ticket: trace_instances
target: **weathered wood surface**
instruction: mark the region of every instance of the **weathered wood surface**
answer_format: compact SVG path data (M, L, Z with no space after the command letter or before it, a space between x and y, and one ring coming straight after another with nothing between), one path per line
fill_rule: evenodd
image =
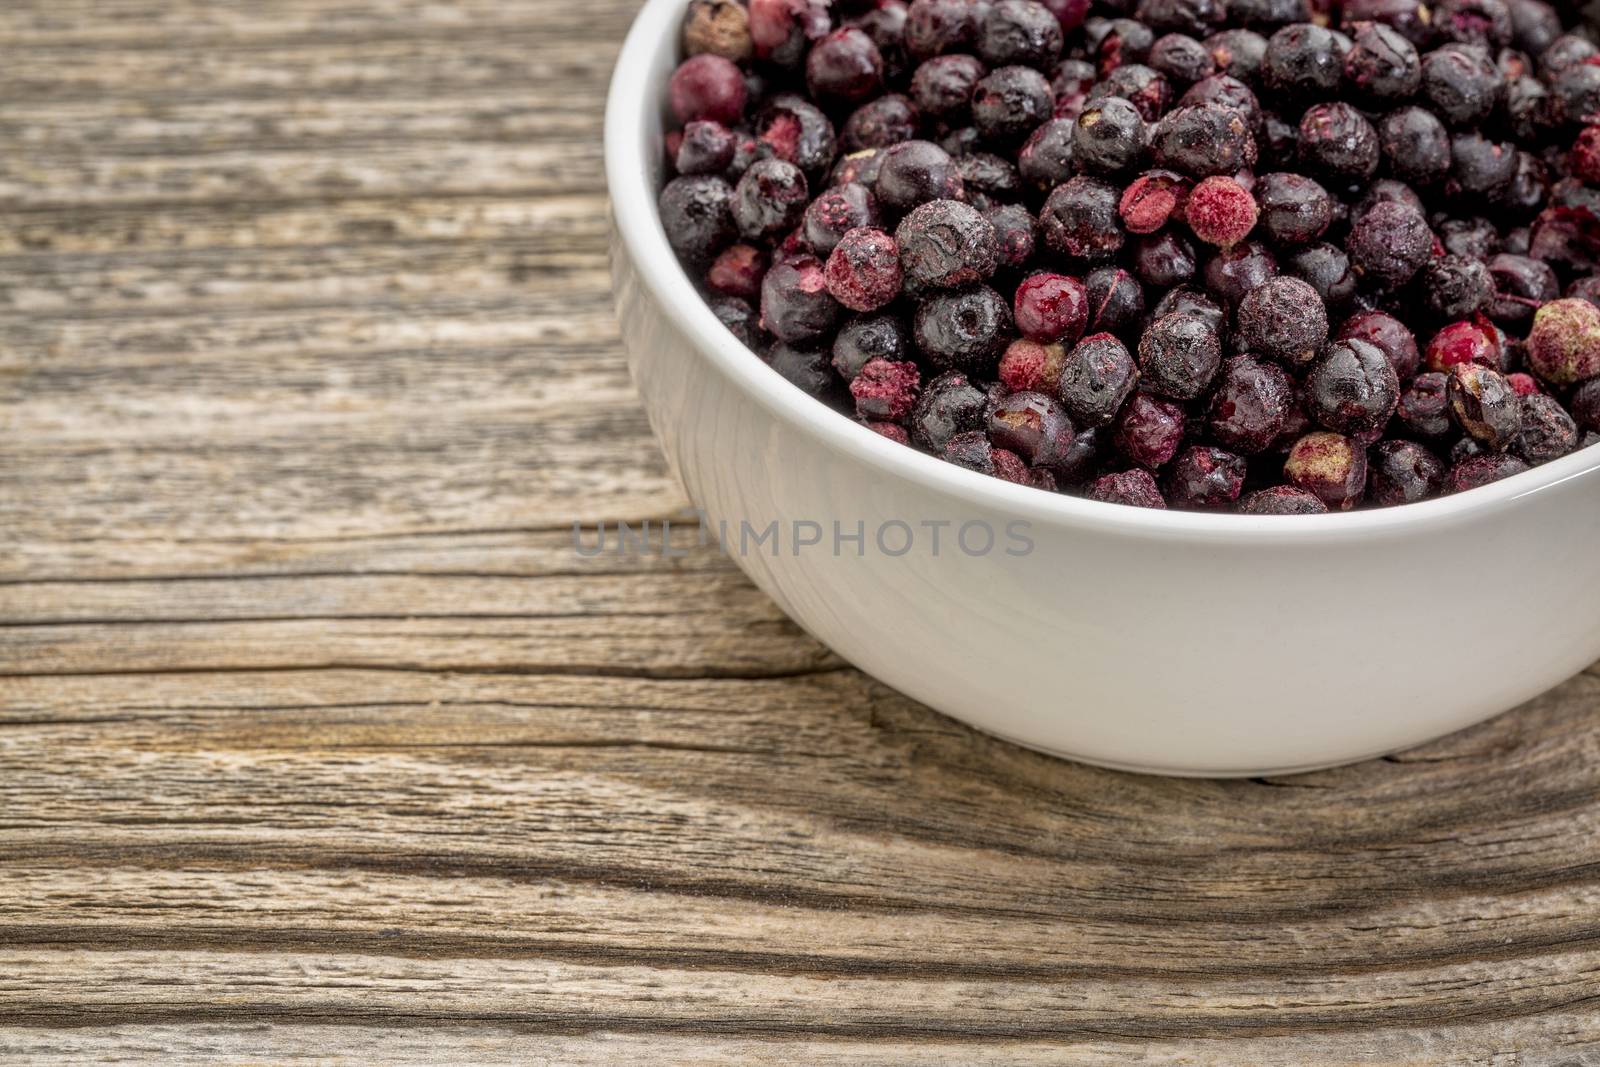
M635 0L273 0L17 0L0 7L0 1009L0 1059L7 1062L816 1063L1559 1064L1600 1047L1600 672L1592 671L1514 714L1418 751L1344 770L1275 781L1166 782L1071 766L975 735L851 671L789 624L724 561L692 545L684 559L577 557L570 523L666 517L685 505L654 450L628 384L609 309L597 134L604 80Z

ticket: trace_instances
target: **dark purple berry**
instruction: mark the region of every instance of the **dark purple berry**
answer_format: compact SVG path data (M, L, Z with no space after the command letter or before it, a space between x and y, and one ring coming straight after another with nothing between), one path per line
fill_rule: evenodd
M1209 323L1200 317L1183 313L1173 313L1156 320L1143 334L1138 347L1138 362L1144 387L1154 393L1179 400L1191 400L1201 395L1215 376L1221 363L1221 345L1216 332Z
M1166 464L1176 453L1185 433L1185 412L1181 404L1142 391L1135 391L1124 405L1116 422L1113 443L1127 459L1137 465L1154 469Z
M815 43L808 54L805 66L807 88L813 97L834 102L859 103L880 91L883 77L883 59L875 41L859 28L847 27L834 31Z
M985 6L973 0L913 0L909 7L904 33L906 49L915 57L924 60L942 53L969 49L976 39L979 22Z
M1583 383L1573 392L1568 407L1580 429L1589 433L1600 432L1600 377Z
M1410 381L1422 365L1415 334L1399 320L1384 311L1370 310L1357 313L1344 321L1336 335L1337 340L1362 340L1376 346L1388 359L1402 382Z
M1310 284L1330 309L1338 310L1344 308L1357 293L1357 278L1351 269L1347 255L1339 247L1323 242L1319 242L1291 252L1284 267L1288 273Z
M939 454L950 439L958 433L983 430L986 422L987 399L984 392L972 385L964 373L957 371L947 371L935 377L925 385L911 413L909 427L912 439L920 448Z
M1209 32L1224 23L1227 13L1223 0L1138 0L1135 17L1157 31L1201 35Z
M1433 235L1419 213L1398 203L1384 202L1375 205L1354 221L1345 247L1353 268L1369 286L1382 290L1397 289L1409 282L1432 254Z
M1056 117L1045 122L1034 130L1018 154L1017 168L1023 181L1037 190L1047 190L1070 179L1075 172L1075 121Z
M1037 70L1023 66L1006 66L993 71L978 82L973 91L971 108L974 124L984 138L996 144L1010 145L1020 143L1038 125L1052 116L1054 99L1048 81Z
M1510 454L1486 453L1468 457L1454 464L1447 473L1444 488L1446 493L1457 493L1481 487L1528 470L1527 464Z
M832 331L841 315L841 308L829 291L822 264L811 256L776 261L766 274L761 287L761 320L764 327L781 341L794 345L816 344L824 341Z
M954 161L943 149L928 141L905 141L884 151L873 190L881 209L899 215L927 201L944 199L957 200L964 198L964 185Z
M717 175L725 171L733 162L737 141L735 134L719 123L704 120L688 123L684 129L677 155L676 166L679 173L685 175Z
M1153 46L1155 35L1152 29L1143 22L1126 18L1113 18L1103 25L1103 32L1094 43L1094 53L1102 78L1128 65L1142 64Z
M1229 29L1206 38L1203 44L1208 50L1216 66L1223 74L1242 81L1254 81L1259 76L1268 41L1257 32L1247 29Z
M920 64L913 73L910 85L911 98L922 115L949 121L962 119L969 114L973 89L988 71L985 65L973 55L952 54L933 57Z
M1244 351L1262 356L1293 367L1304 367L1314 360L1328 336L1328 317L1323 301L1314 288L1303 280L1291 277L1276 277L1268 280L1248 293L1239 304L1237 315L1238 342Z
M1152 136L1152 148L1157 164L1197 178L1218 175L1231 175L1252 163L1256 155L1254 140L1245 118L1237 110L1215 104L1177 108L1160 119Z
M1212 75L1198 81L1187 89L1179 101L1181 106L1215 105L1237 111L1253 133L1259 129L1263 121L1263 112L1255 92L1241 80L1225 74Z
M1055 188L1047 199L1040 214L1040 228L1046 246L1059 254L1089 261L1107 259L1121 249L1125 239L1118 210L1119 195L1115 187L1099 179L1081 175Z
M1305 112L1300 121L1298 146L1300 160L1315 171L1345 182L1363 182L1375 173L1380 157L1378 133L1370 122L1354 106L1342 101L1314 105Z
M1147 124L1157 121L1166 111L1172 95L1170 85L1165 77L1153 68L1140 64L1128 64L1119 67L1093 86L1086 95L1085 104L1112 97L1125 99L1133 105Z
M918 206L905 216L895 233L907 287L914 293L931 288L950 288L985 280L995 271L998 260L998 246L994 229L980 213L968 205L954 200L936 200Z
M1046 69L1059 58L1063 45L1062 27L1054 15L1042 5L1032 0L997 0L980 22L975 51L991 67L1018 65Z
M1497 250L1500 238L1496 225L1479 215L1468 219L1447 219L1435 226L1436 233L1445 252L1478 260L1487 261Z
M1094 333L1102 332L1125 336L1143 320L1145 309L1145 299L1142 286L1128 271L1110 266L1095 269L1085 276L1084 281L1088 296L1089 319L1085 330Z
M1180 83L1193 83L1212 75L1216 69L1216 61L1211 51L1196 38L1180 33L1169 33L1157 39L1153 45L1148 60L1148 65L1172 81Z
M1098 478L1087 487L1085 494L1088 499L1106 503L1157 509L1166 509L1166 503L1153 476L1146 470L1136 468L1107 474Z
M1180 312L1198 317L1207 322L1220 338L1227 333L1228 315L1220 303L1209 294L1192 286L1179 286L1166 292L1153 309L1150 316L1153 321L1166 315Z
M1400 179L1418 186L1428 186L1443 180L1449 174L1452 159L1449 134L1444 125L1431 112L1419 107L1402 107L1384 116L1377 127L1382 160L1388 171Z
M968 202L982 211L995 204L1018 200L1022 194L1021 180L1017 168L1002 157L984 151L974 151L955 157L956 167L962 179Z
M710 176L682 176L667 183L659 198L660 218L669 243L678 256L692 266L708 264L724 246L733 241L736 235L733 207L734 192L723 179Z
M903 321L896 315L887 312L854 317L840 328L833 341L831 350L832 364L839 375L847 381L853 380L867 363L873 361L900 362L908 359L909 341Z
M941 369L959 369L971 374L990 376L1012 333L1012 321L1008 303L992 289L981 285L961 290L935 293L918 306L913 321L913 336L919 349L928 360Z
M1400 395L1399 381L1394 368L1382 351L1367 342L1352 339L1332 343L1308 370L1305 380L1305 396L1308 414L1320 425L1339 434L1359 435L1380 429L1395 411Z
M1453 42L1422 56L1421 93L1430 109L1450 126L1463 127L1473 125L1488 117L1500 101L1504 78L1484 50Z
M1263 59L1261 75L1266 88L1275 93L1302 99L1318 99L1331 96L1339 86L1344 64L1344 50L1339 39L1332 31L1308 22L1301 22L1278 29L1269 39Z
M798 166L779 159L768 159L752 164L739 181L733 192L732 213L740 234L749 240L770 242L782 237L800 223L806 210L809 196L807 179Z
M1012 393L1000 401L989 414L987 425L990 438L993 444L1016 454L1031 466L1055 467L1068 455L1075 435L1074 428L1065 408L1054 399L1042 393L1024 391Z
M847 231L860 227L877 226L879 219L875 198L865 186L857 183L843 183L823 191L804 211L802 225L806 242L818 257L827 257Z
M1260 210L1259 225L1269 238L1282 245L1299 245L1321 238L1333 220L1333 201L1325 188L1313 179L1296 174L1278 172L1265 175L1256 183L1255 194Z
M771 351L768 358L769 365L789 382L809 395L819 399L826 399L834 390L838 382L833 374L826 350L797 346L780 341Z
M1431 13L1422 0L1344 0L1338 6L1341 18L1341 27L1348 32L1355 30L1360 23L1376 21L1395 28L1419 48L1432 39Z
M919 116L914 106L908 98L899 94L890 94L876 98L863 104L850 114L839 134L840 145L845 152L854 152L869 148L883 148L915 137L919 127Z
M1244 514L1259 515L1290 515L1327 513L1328 508L1318 497L1305 490L1290 485L1279 485L1251 492L1241 502L1239 510Z
M1396 411L1396 416L1412 434L1425 438L1438 438L1448 433L1451 428L1447 390L1449 377L1444 373L1431 371L1417 375L1411 380L1403 392Z
M945 443L941 456L945 461L978 473L993 475L998 473L997 466L998 452L983 431L968 431L955 434Z
M1495 290L1488 266L1478 260L1448 254L1431 257L1419 272L1417 283L1426 306L1437 318L1454 320L1468 317L1488 304Z
M772 98L757 120L757 138L775 158L792 163L805 172L808 180L819 181L833 164L837 149L837 139L831 122L818 107L796 94L786 93Z
M829 184L833 185L851 183L858 183L870 189L874 187L886 150L877 148L869 148L857 151L841 157L829 175Z
M1149 135L1143 118L1130 101L1117 97L1106 97L1087 106L1077 118L1073 144L1074 158L1078 166L1089 172L1104 175L1112 175L1139 165L1145 154Z
M1442 488L1445 472L1444 464L1428 448L1414 442L1397 440L1386 440L1373 447L1369 463L1369 500L1381 506L1412 503L1437 495Z
M1514 451L1531 465L1538 465L1564 456L1576 448L1579 440L1579 429L1574 419L1555 398L1539 394L1520 396L1520 432L1514 444Z
M1190 446L1176 457L1166 474L1166 499L1171 507L1192 510L1219 510L1231 508L1240 495L1247 471L1246 460L1225 450L1209 446Z
M1057 385L1057 392L1065 408L1080 426L1102 426L1110 423L1134 389L1139 377L1137 366L1125 346L1111 334L1099 333L1086 338L1075 346L1062 362Z
M1452 164L1448 187L1453 192L1466 195L1480 201L1499 201L1515 180L1518 169L1518 153L1509 142L1497 142L1474 132L1454 135L1451 140Z
M1186 283L1194 277L1197 264L1193 246L1178 234L1168 231L1138 238L1135 242L1132 257L1133 270L1140 281L1147 285L1163 289Z
M1246 294L1279 274L1278 262L1268 247L1260 241L1248 240L1216 253L1204 266L1202 276L1206 289L1232 307L1236 306Z
M760 348L761 336L758 313L748 300L733 296L713 296L708 299L708 305L721 323L747 347L753 349Z
M1294 382L1283 369L1275 364L1262 362L1246 354L1229 359L1223 366L1209 405L1207 427L1212 437L1225 447L1242 454L1252 454L1266 450L1282 435L1294 402Z
M1506 378L1498 372L1480 364L1468 362L1458 364L1451 368L1447 383L1447 395L1451 413L1460 427L1491 451L1504 451L1515 442L1521 429L1521 399Z
M1383 104L1406 99L1416 93L1421 83L1421 63L1416 48L1404 35L1383 23L1369 23L1355 28L1352 47L1344 58L1344 77L1348 85L1368 103Z

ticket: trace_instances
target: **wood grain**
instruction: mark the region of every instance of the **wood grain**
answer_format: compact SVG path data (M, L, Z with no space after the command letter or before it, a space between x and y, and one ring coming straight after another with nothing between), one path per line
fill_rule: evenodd
M681 556L578 556L571 525L680 517L686 503L661 462L631 392L610 314L597 134L605 77L635 0L563 5L547 0L22 0L0 12L0 776L0 1061L21 1063L1114 1064L1600 1064L1600 668L1485 726L1387 760L1296 778L1223 782L1155 780L1069 765L978 736L861 676L795 628L728 563L680 530Z

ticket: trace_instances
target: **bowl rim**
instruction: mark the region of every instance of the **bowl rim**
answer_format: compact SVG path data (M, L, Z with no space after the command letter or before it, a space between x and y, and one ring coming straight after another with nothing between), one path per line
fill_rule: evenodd
M643 132L651 115L659 115L665 86L652 84L649 74L664 52L676 53L684 0L647 0L635 18L619 54L608 91L603 130L604 165L615 234L635 263L639 283L648 289L662 311L693 343L698 353L776 419L883 475L899 478L950 497L1050 525L1202 540L1346 541L1384 533L1412 533L1481 519L1509 508L1519 500L1600 470L1600 446L1591 447L1468 492L1403 505L1314 515L1260 516L1235 513L1151 509L1113 504L1062 493L1052 493L971 471L888 439L810 397L770 369L721 324L681 266L666 239L657 210L656 161L645 158Z

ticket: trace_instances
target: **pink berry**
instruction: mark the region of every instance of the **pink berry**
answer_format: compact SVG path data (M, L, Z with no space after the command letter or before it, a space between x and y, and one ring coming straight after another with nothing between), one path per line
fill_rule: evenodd
M1501 348L1498 333L1487 322L1476 320L1463 320L1444 326L1428 343L1425 353L1426 367L1431 371L1445 372L1458 363L1473 362L1492 367L1499 367Z
M897 422L905 418L915 406L921 382L919 369L914 362L874 359L867 362L850 384L850 391L854 400L858 416L866 420L883 420Z
M881 230L870 227L858 227L846 232L827 259L825 273L829 291L838 302L855 311L871 311L888 304L901 290L902 276L899 251L894 239Z
M668 88L671 107L679 122L686 123L697 120L709 120L732 126L740 123L747 101L747 87L741 72L736 64L718 55L703 53L686 59L672 74Z
M1254 198L1232 178L1213 176L1201 181L1190 194L1184 206L1185 219L1197 237L1210 244L1226 248L1244 239L1254 227L1258 217L1258 209Z
M1560 388L1600 376L1600 309L1583 299L1564 298L1544 304L1536 313L1526 347L1526 357L1530 369L1542 379Z
M1018 331L1025 337L1033 341L1075 343L1085 330L1088 314L1088 300L1086 288L1079 279L1055 273L1039 272L1025 279L1019 284L1014 297L1014 318Z

